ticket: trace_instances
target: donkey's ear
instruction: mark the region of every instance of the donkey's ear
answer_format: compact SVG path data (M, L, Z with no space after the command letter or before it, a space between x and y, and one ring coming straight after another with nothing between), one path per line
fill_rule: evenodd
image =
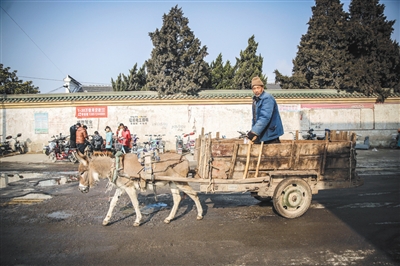
M86 161L86 156L81 153L79 152L81 151L77 151L75 154L76 157L80 163L81 163L85 166L89 165L88 164L87 159Z

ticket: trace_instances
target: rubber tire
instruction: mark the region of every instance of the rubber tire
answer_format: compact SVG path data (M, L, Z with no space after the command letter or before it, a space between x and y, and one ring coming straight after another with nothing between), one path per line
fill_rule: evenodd
M283 179L274 190L273 203L274 208L278 214L286 218L293 219L301 216L307 211L311 204L312 196L312 192L310 187L307 182L300 178L294 177Z
M54 152L52 152L49 154L49 158L53 163L57 161L57 160L56 156Z
M397 147L397 141L392 141L389 143L389 147L392 149L396 149Z
M78 161L74 154L70 154L68 157L69 159L72 163L76 163Z

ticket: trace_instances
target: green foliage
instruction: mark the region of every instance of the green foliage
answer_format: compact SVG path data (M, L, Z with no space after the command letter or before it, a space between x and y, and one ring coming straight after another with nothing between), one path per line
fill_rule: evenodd
M347 60L347 46L345 29L347 16L342 7L339 0L316 0L316 4L312 9L313 15L308 23L309 27L307 33L301 37L300 45L298 47L298 52L296 57L293 61L293 75L297 78L290 80L293 87L297 83L300 88L305 88L318 89L322 88L329 89L339 89L341 80L345 72L343 65Z
M391 39L393 28L395 21L387 21L384 15L384 5L379 4L378 0L363 1L361 0L353 0L349 6L350 18L348 25L349 34L348 36L350 60L347 63L348 70L344 82L343 90L364 92L365 95L370 95L374 92L380 94L379 101L383 101L389 94L389 87L400 92L400 71L399 67L400 63L399 44Z
M251 89L251 84L250 84L252 77L259 76L262 81L266 84L266 77L262 74L262 70L263 58L261 55L257 56L256 54L258 46L258 43L255 42L255 38L253 34L253 36L249 38L247 47L244 51L240 51L240 58L236 58L235 73L232 84L233 89Z
M137 62L130 71L128 77L121 73L120 73L115 81L112 78L111 80L113 91L138 91L143 90L145 89L146 81L146 73L144 64L138 71L137 66Z
M224 65L223 62L222 58L222 54L220 53L216 59L217 60L213 61L210 65L211 73L211 89L222 90L232 89L232 81L234 77L235 71L234 66L233 68L229 60Z
M147 72L147 87L163 95L178 93L183 93L191 95L195 95L203 87L210 85L210 70L208 65L203 59L208 55L206 46L201 47L201 43L194 35L188 26L189 20L183 16L182 9L175 6L170 10L169 14L163 16L163 24L160 30L156 28L156 31L149 34L154 47L151 53L151 58L146 62Z
M18 79L17 74L16 76L17 71L10 72L10 67L3 67L3 64L0 64L0 94L35 94L40 93L39 88L34 86L31 81L24 81Z
M378 0L353 0L350 4L349 13L344 12L339 0L316 0L316 5L312 8L313 14L309 22L308 32L302 36L296 57L293 61L293 71L291 77L282 75L275 69L276 79L284 89L298 88L303 89L307 88L316 89L331 89L362 92L366 95L379 94L378 101L383 101L390 93L390 89L400 92L400 51L399 44L390 38L393 31L394 21L387 21L384 15L384 5L380 5Z

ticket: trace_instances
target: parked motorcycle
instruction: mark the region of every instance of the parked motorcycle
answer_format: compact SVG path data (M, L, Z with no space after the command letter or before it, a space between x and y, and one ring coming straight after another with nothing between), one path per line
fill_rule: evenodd
M400 129L399 129L397 134L392 134L392 139L389 144L389 147L392 149L400 148L400 140L399 142L400 136Z
M176 139L176 151L178 154L182 154L183 150L183 140L181 135L175 135Z
M321 135L318 135L314 133L314 129L310 128L307 132L306 134L302 135L303 139L306 140L325 140L326 138L326 136L328 136L328 140L330 140L330 129L325 129L325 134Z
M45 154L49 156L49 158L52 162L61 161L69 161L75 163L78 161L74 154L74 149L70 148L69 143L67 140L68 136L63 136L60 132L60 136L52 136L53 140L49 141L49 145L45 147Z
M132 146L131 153L135 153L136 154L138 150L138 141L139 137L137 137L137 134L131 134L132 144Z
M187 141L184 145L184 150L186 151L190 151L191 154L194 155L195 147L195 139L190 139L190 135L191 136L195 134L194 132L189 132L191 133L183 134L184 139L186 137L187 137Z
M22 141L21 141L17 139L23 135L20 133L19 132L15 138L14 136L14 138L10 135L6 137L6 141L0 144L0 154L3 156L9 153L13 153L17 152L17 153L21 154L25 153L25 143Z

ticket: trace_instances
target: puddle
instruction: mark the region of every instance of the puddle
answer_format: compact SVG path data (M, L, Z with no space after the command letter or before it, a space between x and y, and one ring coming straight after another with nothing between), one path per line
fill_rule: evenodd
M70 217L72 215L67 213L66 213L62 211L56 211L58 212L54 212L47 215L47 217L57 219L65 219Z
M159 203L151 204L145 206L141 208L140 209L141 213L147 215L157 212L167 207L167 204L160 202ZM121 211L126 214L134 212L133 205L132 207L131 203L126 206L121 208L120 211Z
M11 183L19 181L23 179L44 179L38 183L38 186L47 186L62 185L73 181L77 181L76 176L76 171L73 172L60 172L56 173L56 178L54 172L44 172L40 173L26 172L21 173L11 172L8 173L0 172L0 188L5 188ZM31 182L36 182L35 180Z
M56 180L55 179L52 179L48 180L41 181L36 185L39 186L43 187L47 186L51 186L56 185L58 184Z

